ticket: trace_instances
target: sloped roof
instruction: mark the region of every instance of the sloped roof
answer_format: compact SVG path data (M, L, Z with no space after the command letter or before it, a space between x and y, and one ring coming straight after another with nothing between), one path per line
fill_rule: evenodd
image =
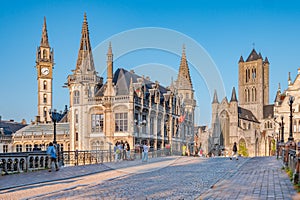
M129 95L130 83L131 78L133 82L134 83L138 81L138 78L142 78L143 77L136 74L132 71L128 71L122 68L118 68L114 74L113 81L113 82L116 87L116 95ZM155 83L151 81L144 78L144 83L146 87L146 92L150 92L148 90L152 88L152 84L154 84ZM103 96L106 83L105 85L104 85L100 88L96 94L96 96ZM164 87L160 85L159 84L159 89L161 93L166 93L167 91L168 90Z
M257 52L256 53L255 49L253 49L247 59L246 62L254 61L255 60L262 59L262 57L260 53L258 55Z
M18 131L17 131L16 135L21 134L25 134L30 133L30 134L34 133L35 134L39 134L44 133L53 134L53 131L54 127L52 123L47 123L49 124L40 123L42 124L33 124L29 125L22 129ZM70 128L69 123L56 123L56 130L57 134L66 133L68 133Z
M238 107L238 115L239 119L242 119L255 122L258 123L259 123L259 122L252 112L251 111L241 107Z
M24 124L12 121L2 121L1 119L0 124L0 128L3 128L5 136L6 135L11 135L20 129L28 125L26 124Z
M270 104L272 105L265 105L263 108L263 117L264 119L267 118L271 117L272 119L274 116L274 104Z

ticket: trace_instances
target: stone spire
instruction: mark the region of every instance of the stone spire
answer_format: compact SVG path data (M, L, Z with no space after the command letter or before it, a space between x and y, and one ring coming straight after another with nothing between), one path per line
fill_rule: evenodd
M44 22L42 32L41 44L39 45L42 47L49 47L48 36L47 32L46 17L44 17Z
M291 79L291 73L289 71L288 76L288 85L291 85L292 84Z
M231 98L230 102L237 102L236 91L235 92L235 87L233 87L232 92Z
M212 104L213 103L219 103L218 100L217 92L218 91L214 90L214 95Z
M107 55L107 79L113 79L113 56L111 42L109 44Z
M178 88L179 89L192 89L192 84L189 69L186 57L185 46L184 44L182 50L182 55L180 65L178 76L177 82Z
M92 53L91 45L89 35L88 24L87 20L86 13L84 13L84 17L81 34L80 46L78 55L76 67L76 71L80 70L82 72L92 71L94 72L95 71Z
M242 62L244 62L244 60L241 54L239 61L239 63Z

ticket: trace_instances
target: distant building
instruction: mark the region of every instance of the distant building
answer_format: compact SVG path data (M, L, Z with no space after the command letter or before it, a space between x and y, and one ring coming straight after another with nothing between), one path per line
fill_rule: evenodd
M222 149L231 153L233 144L236 141L241 154L252 156L263 156L274 155L276 147L274 131L274 125L273 116L274 118L273 104L269 104L269 62L267 58L263 59L261 54L259 54L253 49L245 62L241 55L238 66L239 74L238 81L239 79L238 92L239 98L237 98L235 88L232 89L232 93L230 101L225 97L219 104L217 93L215 92L212 103L212 117L211 134L208 143L209 149L211 152Z
M0 153L12 152L13 150L13 142L12 135L20 129L27 126L27 125L24 119L21 123L16 122L13 120L6 121L1 119L1 115L0 117Z

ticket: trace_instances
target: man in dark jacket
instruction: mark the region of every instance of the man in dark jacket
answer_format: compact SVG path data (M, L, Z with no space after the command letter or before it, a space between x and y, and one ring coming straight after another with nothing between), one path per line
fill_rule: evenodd
M233 146L232 153L232 157L230 157L230 160L232 160L234 156L236 159L237 160L238 160L238 156L237 152L238 150L237 149L237 145L235 141Z

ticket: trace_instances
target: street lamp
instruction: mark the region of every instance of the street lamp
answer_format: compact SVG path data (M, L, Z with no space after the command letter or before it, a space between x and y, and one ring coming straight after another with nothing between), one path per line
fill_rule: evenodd
M53 144L57 144L56 137L56 123L61 120L62 116L62 113L58 113L56 109L53 110L53 112L50 108L49 113L50 117L52 120L54 128L54 132L53 130L54 135Z
M292 114L293 110L292 109L292 105L295 99L294 96L290 96L289 99L288 104L290 107L290 117L289 115L290 119L290 129L288 141L292 141L294 140L293 136L292 127L293 129L292 124L292 120L293 116Z
M284 143L284 124L283 120L284 118L282 114L281 119L281 124L280 122L281 128L281 142Z

